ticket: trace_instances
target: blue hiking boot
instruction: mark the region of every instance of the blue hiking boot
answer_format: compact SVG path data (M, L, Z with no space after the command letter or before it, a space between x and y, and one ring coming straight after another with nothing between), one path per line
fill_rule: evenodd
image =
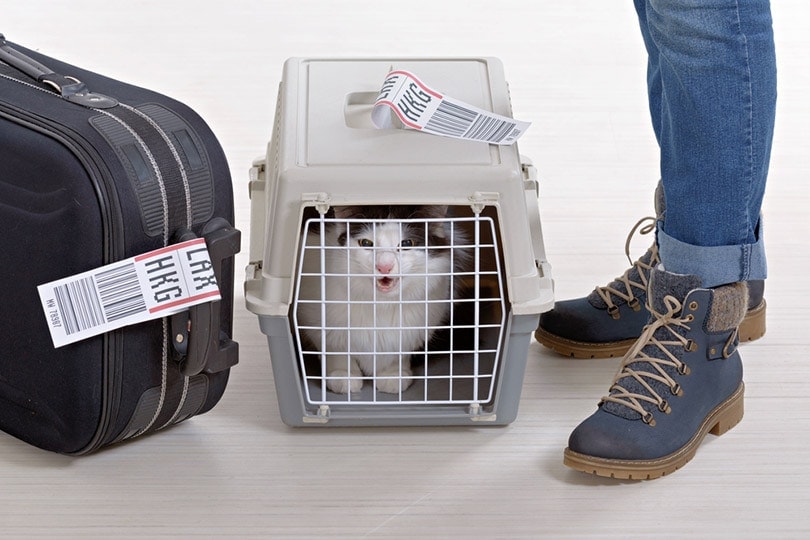
M535 337L538 342L563 355L578 358L622 357L639 337L650 316L646 303L647 288L651 269L661 263L655 243L634 263L629 254L630 241L635 233L648 234L655 230L655 217L642 218L633 228L626 241L625 252L632 265L624 274L607 285L598 287L587 297L556 302L553 309L541 315ZM764 336L766 328L766 304L764 298L764 281L753 281L748 283L749 295L746 313L739 329L740 341L752 341Z
M721 435L736 425L743 417L743 397L742 364L737 348L739 342L737 329L747 310L748 296L746 283L737 283L710 289L701 289L699 277L674 274L655 269L650 274L650 305L653 316L640 337L625 357L607 396L603 397L596 412L580 424L571 434L564 455L564 464L572 468L601 476L628 479L653 479L673 472L690 461L707 433Z

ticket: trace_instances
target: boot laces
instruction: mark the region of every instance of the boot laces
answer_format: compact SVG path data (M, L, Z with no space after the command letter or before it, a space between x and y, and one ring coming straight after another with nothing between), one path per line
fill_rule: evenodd
M625 255L632 266L608 285L596 287L595 291L607 306L607 310L614 318L618 318L618 306L614 301L614 297L625 302L635 310L641 309L635 290L639 290L642 294L646 292L650 273L653 268L660 262L657 246L655 241L650 249L650 256L647 262L642 261L642 257L633 262L630 255L630 243L637 230L643 236L655 230L656 218L652 217L644 217L635 224L626 238L625 247ZM633 278L634 274L638 274L638 281Z
M603 397L601 403L613 403L627 407L640 415L645 423L655 426L653 414L648 409L650 404L660 411L668 414L671 410L667 401L660 393L668 389L672 395L680 396L683 392L680 386L673 378L673 370L682 375L689 374L689 367L679 359L678 348L690 351L694 350L694 342L684 337L681 332L691 329L688 324L694 320L694 316L679 317L683 307L675 297L667 295L663 300L667 312L660 314L655 312L649 302L647 306L655 319L644 328L641 336L627 353L613 382L608 395ZM657 332L662 328L665 332ZM624 386L632 386L630 390Z

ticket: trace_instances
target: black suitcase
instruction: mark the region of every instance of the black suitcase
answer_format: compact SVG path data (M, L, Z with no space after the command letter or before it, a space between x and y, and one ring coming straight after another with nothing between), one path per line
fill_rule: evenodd
M231 368L237 362L238 346L232 341L234 254L239 251L240 235L233 227L233 198L230 174L223 151L207 125L190 107L159 94L92 73L9 43L0 34L0 252L3 258L0 288L0 430L46 450L75 455L86 454L104 446L155 431L210 410L222 398ZM193 238L205 238L222 300L197 305L184 312L110 331L55 349L37 286Z

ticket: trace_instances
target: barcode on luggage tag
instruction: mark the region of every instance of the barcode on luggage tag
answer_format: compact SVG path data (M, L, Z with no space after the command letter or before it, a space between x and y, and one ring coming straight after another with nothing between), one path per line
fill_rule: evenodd
M501 145L513 144L528 128L531 124L502 116L479 108L442 94L428 87L414 75L406 71L398 70L390 72L385 80L372 112L372 120L376 127L381 129L390 128L392 124L389 109L393 111L405 126L425 132L443 136L484 142Z
M522 131L516 127L518 122L479 113L464 106L444 98L435 112L426 123L425 129L437 133L461 138L465 138L498 144L515 141Z
M220 299L219 289L204 239L195 239L141 255L94 270L39 286L39 293L55 347L59 347L129 325L174 314L195 305Z

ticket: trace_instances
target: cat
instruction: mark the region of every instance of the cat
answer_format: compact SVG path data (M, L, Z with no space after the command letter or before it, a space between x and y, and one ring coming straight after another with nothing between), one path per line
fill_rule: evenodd
M420 350L430 341L439 325L448 320L451 307L451 288L456 295L461 276L451 276L451 272L461 272L469 260L466 236L457 223L454 227L446 218L448 207L431 205L413 206L396 205L382 206L335 206L331 212L335 218L324 221L324 239L320 238L320 223L316 220L311 223L305 238L306 244L299 298L314 301L298 303L297 319L303 335L317 350L327 353L325 362L328 390L341 394L360 391L363 385L362 376L376 376L376 389L382 392L397 394L412 385L411 353ZM320 302L322 285L325 289L326 303ZM323 239L324 261L320 256ZM326 321L321 320L323 307Z

